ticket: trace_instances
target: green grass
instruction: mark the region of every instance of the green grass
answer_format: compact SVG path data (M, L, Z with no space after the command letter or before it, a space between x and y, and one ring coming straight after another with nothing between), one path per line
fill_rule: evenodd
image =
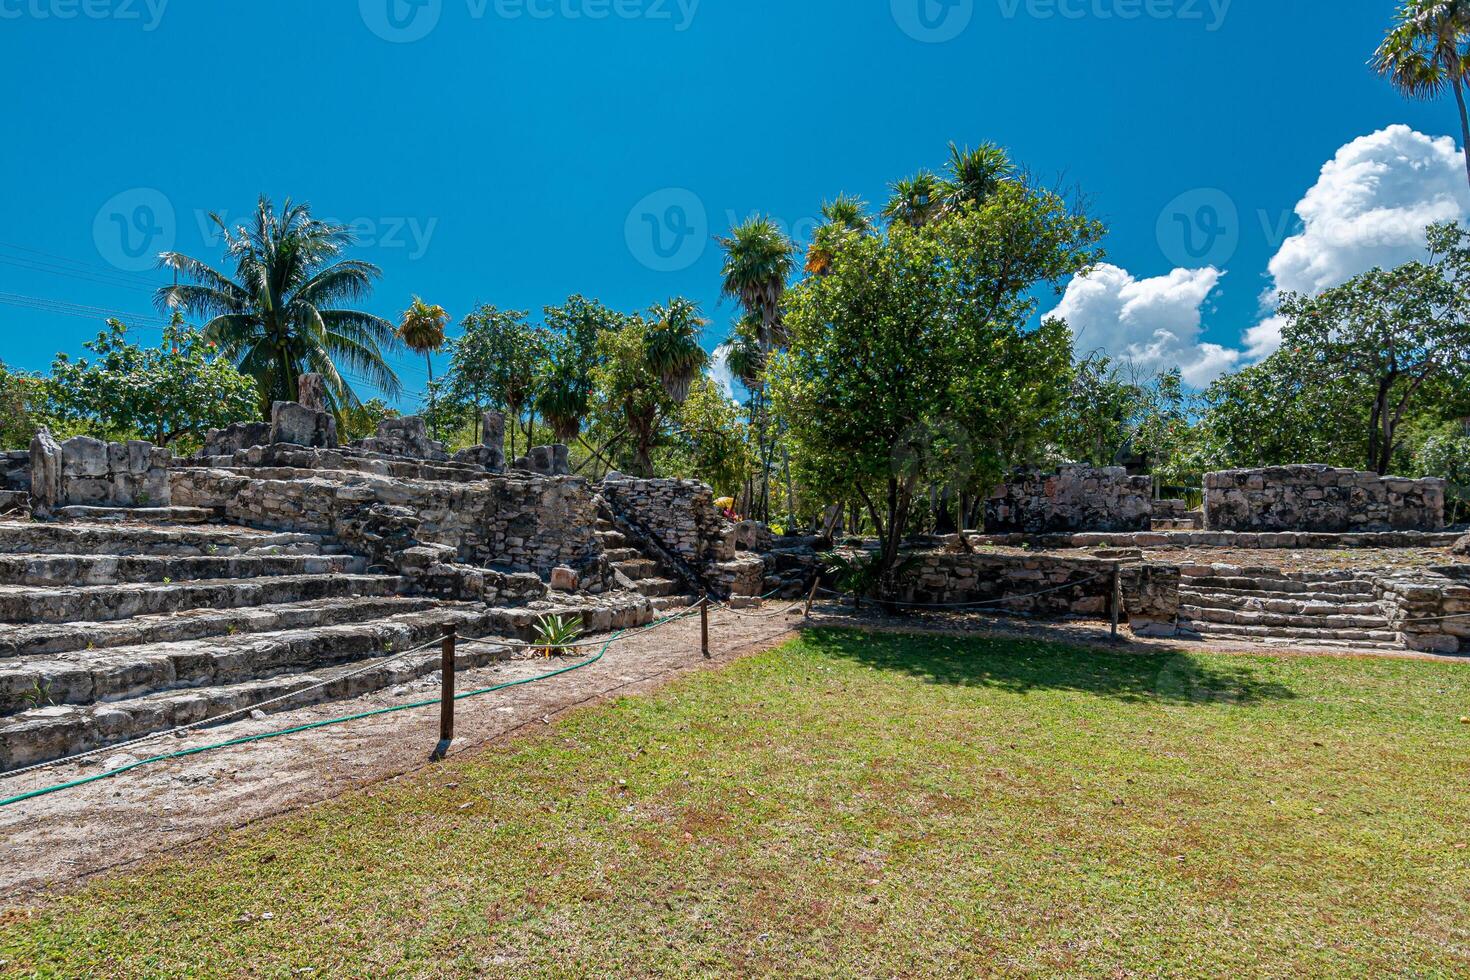
M693 675L657 693L581 711L534 737L256 829L243 831L0 922L0 971L103 975L442 975L1056 975L1463 975L1470 970L1470 725L1470 667L1413 661L1114 654L1016 639L919 637L824 631L720 671Z

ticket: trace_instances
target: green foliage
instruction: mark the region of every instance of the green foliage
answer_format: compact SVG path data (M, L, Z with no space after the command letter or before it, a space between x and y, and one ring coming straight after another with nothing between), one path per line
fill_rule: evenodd
M576 643L584 633L582 617L563 615L541 615L534 626L534 643L538 651L548 658L559 654L562 649Z
M113 319L94 341L83 345L94 357L74 361L62 354L55 359L48 387L52 415L69 430L108 439L145 438L159 446L201 441L208 430L259 416L259 394L255 381L240 373L201 332L186 327L177 313L157 348L146 348L130 343L125 325Z
M634 475L648 477L656 475L652 455L662 439L664 424L676 415L678 405L665 389L661 375L655 370L648 351L648 325L640 319L626 324L618 330L604 333L598 339L599 365L593 371L597 412L603 421L613 427L623 438L624 455Z
M40 427L56 424L49 414L50 393L47 379L30 373L12 371L0 362L0 448L26 448Z
M830 500L862 499L885 541L883 566L891 567L919 488L936 483L960 491L987 492L1007 465L1042 451L1048 423L1064 400L1071 361L1070 333L1058 320L1028 332L1039 289L1085 269L1097 258L1102 227L1057 195L1012 178L1000 182L985 201L952 208L917 228L895 221L884 235L848 237L835 254L829 274L808 278L789 293L786 320L792 335L791 349L773 364L773 394L780 418L789 426L794 461L803 481L821 488Z
M375 436L379 422L400 417L402 413L389 406L382 398L375 398L356 406L347 408L340 413L341 428L340 430L343 441L354 441Z
M753 476L758 462L757 452L748 427L740 417L739 408L714 381L702 376L693 382L686 400L678 406L668 446L658 453L655 459L657 472L667 475L700 480L715 488L717 496L738 496L747 480Z
M561 306L549 306L544 309L544 322L547 331L546 360L542 367L536 402L537 409L552 427L559 442L569 443L578 436L592 408L593 372L600 362L597 339L603 332L618 330L632 319L599 303L574 294Z
M536 396L539 372L546 356L546 333L527 322L525 312L500 310L492 305L484 305L464 319L460 336L448 342L451 366L446 381L446 398L460 413L474 416L476 426L479 414L488 409L504 411L512 422L519 421ZM515 439L515 425L508 426L511 439Z
M701 316L698 304L683 298L675 298L664 304L656 305L650 309L645 344L650 367L660 378L666 391L675 402L681 402L687 397L691 384L708 362L708 356L700 344L700 334L706 322Z
M380 317L348 308L368 295L382 272L368 261L339 259L354 240L348 226L315 220L308 205L286 201L279 215L268 198L260 197L252 225L230 229L218 215L209 215L226 241L227 256L235 262L234 278L177 251L163 253L160 263L190 281L158 290L158 306L210 319L204 326L205 335L257 383L263 412L273 400L297 401L299 374L311 372L323 375L332 402L340 409L360 403L343 370L354 371L389 398L399 395L400 383L384 357L399 344L393 325Z
M1437 477L1447 481L1447 502L1450 512L1446 516L1451 524L1461 523L1470 518L1470 433L1462 428L1458 431L1446 432L1429 437L1417 451L1414 458L1413 475L1419 477Z

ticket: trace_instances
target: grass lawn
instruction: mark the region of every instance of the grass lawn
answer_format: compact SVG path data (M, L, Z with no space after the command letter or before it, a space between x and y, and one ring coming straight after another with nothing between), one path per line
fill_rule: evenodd
M1016 639L921 637L821 631L723 670L690 676L656 694L580 711L536 736L219 841L0 922L0 971L114 976L351 974L748 975L1084 974L1089 975L1464 975L1470 971L1470 733L1470 666L1393 660L1113 654Z

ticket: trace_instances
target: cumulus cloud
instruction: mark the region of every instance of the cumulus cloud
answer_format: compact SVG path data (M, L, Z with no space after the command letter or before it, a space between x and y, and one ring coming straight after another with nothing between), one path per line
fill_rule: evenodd
M739 400L736 390L737 382L728 364L728 347L722 345L717 347L711 357L707 371L708 376L717 383L728 397Z
M1391 267L1424 256L1426 226L1438 222L1463 220L1470 212L1470 188L1467 184L1464 156L1450 137L1433 138L1403 125L1395 125L1349 142L1323 167L1318 180L1294 209L1303 229L1286 240L1268 267L1277 291L1320 293L1374 267Z
M1200 340L1204 306L1224 274L1215 268L1177 269L1164 276L1139 280L1122 267L1102 263L1086 276L1072 279L1058 307L1048 315L1065 319L1074 332L1078 353L1101 349L1150 373L1179 367L1187 384L1204 386L1237 364L1243 353Z

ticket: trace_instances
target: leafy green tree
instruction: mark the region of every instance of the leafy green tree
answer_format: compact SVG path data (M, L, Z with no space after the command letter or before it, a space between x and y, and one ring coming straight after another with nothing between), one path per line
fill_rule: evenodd
M56 424L49 414L50 390L47 379L31 373L12 371L0 362L0 448L26 448L40 427Z
M1462 427L1450 427L1428 438L1415 454L1412 474L1417 477L1437 477L1447 481L1447 501L1450 511L1447 517L1451 524L1463 522L1470 513L1470 433Z
M1381 474L1389 473L1403 423L1433 384L1450 379L1459 387L1470 377L1470 231L1455 225L1435 225L1428 231L1429 260L1410 262L1392 270L1374 269L1315 297L1293 294L1283 297L1280 308L1287 321L1283 331L1283 348L1290 351L1310 383L1356 394L1358 404L1367 401L1366 466Z
M375 436L380 422L401 417L401 413L390 406L381 398L374 398L343 411L341 435L344 441L355 441Z
M488 408L503 411L513 423L508 429L513 457L518 451L516 431L536 397L538 379L546 351L546 333L527 323L527 313L520 311L503 311L487 303L464 319L461 336L449 341L450 369L446 379L447 394L454 404L477 417ZM534 432L533 418L527 426L527 449Z
M266 197L259 198L253 225L230 229L218 215L209 216L224 236L228 257L236 263L233 278L179 252L162 253L159 263L190 281L159 289L156 300L161 309L182 311L201 318L210 316L203 333L257 383L265 409L274 400L297 401L299 374L311 372L324 376L330 397L338 407L351 407L360 401L341 369L355 371L390 398L400 394L400 382L384 358L398 343L390 322L347 306L366 297L382 272L369 262L338 259L353 240L348 227L313 219L309 205L286 202L279 215Z
M1462 130L1462 146L1470 148L1470 114L1467 110L1466 83L1470 76L1470 6L1470 0L1406 0L1399 9L1393 24L1371 61L1372 66L1407 98L1433 100L1442 96L1446 87L1450 88L1456 99ZM1470 176L1470 155L1466 156L1466 168Z
M619 329L634 319L610 309L597 301L574 295L561 306L549 306L544 309L544 323L548 335L546 356L538 389L537 406L560 442L569 443L581 436L583 425L592 409L593 372L600 362L597 341L602 333Z
M756 452L747 427L740 417L738 406L728 398L718 384L706 377L699 377L692 383L686 399L678 406L673 421L673 432L669 445L656 456L656 468L659 473L703 481L715 488L718 495L738 496L753 472L757 461Z
M1067 461L1088 463L1097 466L1110 466L1129 447L1145 396L1144 387L1126 376L1110 357L1096 352L1077 364L1063 405L1056 422L1056 438L1058 451Z
M682 403L689 393L691 386L708 362L708 356L700 344L700 336L706 321L702 318L698 304L683 298L673 298L668 303L656 305L650 309L645 341L650 367L659 377L670 398L677 403Z
M891 224L903 224L913 228L921 228L940 216L944 213L947 190L946 182L932 171L922 170L913 176L896 181L891 186L891 196L881 215Z
M850 237L835 254L830 274L808 278L791 291L786 317L793 336L790 350L776 359L772 387L778 413L789 426L803 478L827 489L832 500L860 498L883 541L881 569L892 568L921 490L936 485L988 490L1014 456L1038 451L1045 443L1046 423L1062 403L1071 360L1070 334L1058 320L1028 332L1040 289L1087 269L1098 257L1103 228L1062 197L1016 179L1000 182L983 205L942 213L916 226L905 220L894 221L884 235Z
M648 325L640 320L626 324L619 330L603 333L598 340L600 363L593 371L598 414L604 425L615 429L625 438L623 458L627 459L635 477L655 476L654 453L663 439L665 426L677 414L678 404L670 397L648 351Z
M162 447L185 441L200 442L209 429L259 416L259 394L254 380L241 374L199 331L187 328L177 313L157 348L142 348L129 341L125 325L113 319L94 341L83 345L94 357L73 361L63 354L54 360L50 388L57 417L97 437L112 439L142 437Z

